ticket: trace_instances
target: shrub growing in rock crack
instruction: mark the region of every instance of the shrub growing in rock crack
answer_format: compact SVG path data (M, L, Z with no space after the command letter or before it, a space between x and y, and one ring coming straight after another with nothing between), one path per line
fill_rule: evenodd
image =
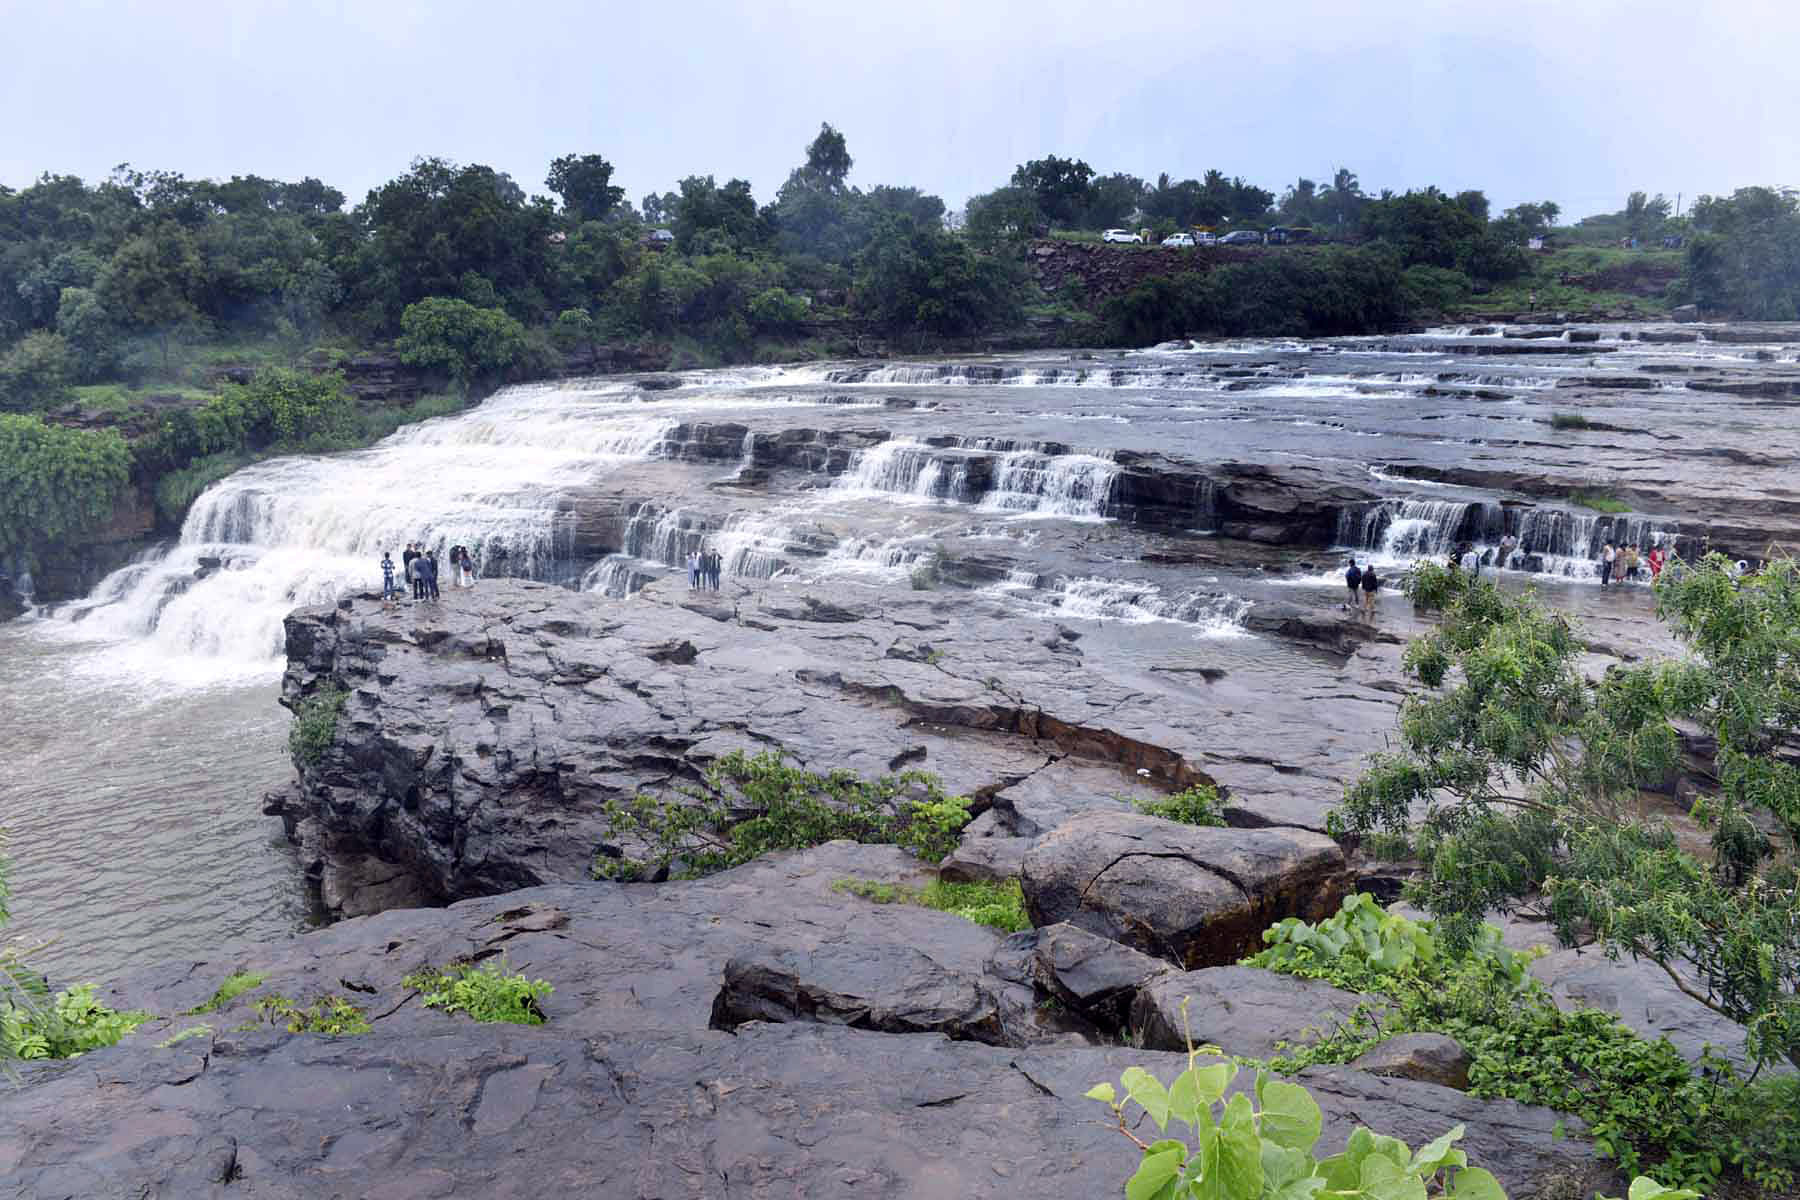
M341 688L327 687L302 701L296 706L288 740L290 752L298 766L314 766L322 760L335 735L337 721L344 708L348 693Z
M643 795L606 802L608 846L595 858L595 878L623 881L667 878L694 878L745 863L769 851L809 847L840 839L902 846L928 862L937 863L955 847L960 830L970 818L968 798L947 796L935 776L913 770L867 780L843 770L821 774L796 767L772 750L751 756L735 751L719 759L706 773L703 788L683 788L672 799ZM629 855L619 844L637 851Z
M1205 784L1196 784L1182 791L1159 797L1141 797L1133 802L1137 812L1150 816L1196 826L1226 826L1216 787Z
M529 1025L543 1024L546 1018L538 1002L554 990L548 981L527 979L523 973L510 971L504 959L480 963L456 963L444 968L429 968L405 977L404 986L420 991L425 1007L442 1009L446 1013L465 1013L477 1022L501 1022Z

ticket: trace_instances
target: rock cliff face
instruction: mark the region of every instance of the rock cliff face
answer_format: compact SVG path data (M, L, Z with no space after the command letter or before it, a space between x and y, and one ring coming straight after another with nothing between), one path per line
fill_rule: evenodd
M727 752L776 749L810 770L848 769L868 778L909 767L937 774L952 793L972 796L977 814L964 843L1038 837L1083 810L1128 808L1130 799L1208 782L1222 784L1240 824L1321 826L1343 783L1320 749L1304 749L1276 711L1256 754L1215 731L1218 701L1160 688L1155 678L1083 653L1079 639L975 596L837 588L829 599L780 583L735 583L718 595L658 584L626 601L517 581L488 581L437 604L394 607L363 597L289 616L283 702L291 706L326 687L349 693L331 746L292 791L269 802L309 844L332 897L347 914L394 904L396 865L417 885L417 897L443 901L584 878L609 839L601 808L608 799L675 792ZM1298 737L1332 739L1331 721L1379 724L1391 714L1392 694L1343 684L1370 704L1338 707ZM1268 765L1286 746L1297 762Z
M1079 1023L1033 1001L1035 963L1052 964L1081 995L1133 988L1142 968L1096 983L1095 956L1070 954L1067 929L1004 938L946 913L861 901L832 889L839 877L916 881L918 864L894 848L836 844L769 858L696 883L563 885L349 921L287 943L225 947L213 959L148 969L109 988L107 1002L163 1014L115 1048L29 1070L25 1088L0 1091L0 1172L13 1196L585 1195L631 1197L868 1196L933 1200L1076 1199L1117 1194L1139 1157L1081 1093L1135 1064L1171 1079L1184 1056L1089 1043L1070 1032ZM1494 1171L1515 1197L1589 1193L1612 1182L1571 1120L1511 1102L1481 1102L1449 1087L1337 1068L1300 1076L1326 1112L1321 1151L1336 1151L1358 1123L1418 1144L1462 1122L1471 1160ZM423 1008L402 977L422 967L502 955L509 966L552 983L542 1027L485 1026ZM278 992L301 1004L327 993L355 1003L373 1032L340 1038L242 1029L258 998ZM231 971L261 972L263 983L202 1017L173 1015L205 1004ZM172 1034L204 1024L205 1031L165 1047Z

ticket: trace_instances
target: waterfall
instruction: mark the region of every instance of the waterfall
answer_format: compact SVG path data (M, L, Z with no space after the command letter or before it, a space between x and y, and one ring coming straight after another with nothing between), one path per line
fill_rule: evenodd
M1050 456L1031 451L1014 451L1000 456L995 468L993 485L978 505L984 511L1061 517L1084 520L1106 519L1118 478L1118 466L1111 460L1089 455L1071 454Z
M1339 513L1336 540L1340 548L1368 551L1377 563L1399 567L1419 558L1445 558L1466 543L1473 553L1493 563L1502 537L1510 534L1518 541L1510 563L1511 568L1581 580L1597 580L1597 561L1604 543L1638 544L1644 553L1660 542L1673 548L1680 532L1676 524L1626 513L1615 516L1553 508L1509 508L1493 503L1399 499L1346 507Z
M908 496L928 500L964 500L967 484L967 463L952 464L947 471L942 450L908 439L895 438L858 452L847 469L834 483L834 491L867 495Z
M346 589L378 590L383 551L398 564L408 542L436 552L444 586L449 585L448 548L460 544L472 550L480 574L560 579L572 571L574 517L562 503L562 490L587 484L621 464L658 457L676 421L645 416L585 393L541 387L507 388L475 410L406 428L368 449L338 456L285 456L246 467L207 489L193 504L176 544L110 575L86 599L55 610L72 637L134 641L151 660L211 660L219 671L269 670L283 647L282 619L297 605L331 602Z

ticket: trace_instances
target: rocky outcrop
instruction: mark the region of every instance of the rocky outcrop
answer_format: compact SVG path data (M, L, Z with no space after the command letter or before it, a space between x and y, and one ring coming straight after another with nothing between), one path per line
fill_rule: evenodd
M1280 1052L1282 1045L1300 1046L1335 1034L1370 997L1339 989L1327 983L1245 966L1222 966L1167 975L1150 982L1139 992L1130 1012L1130 1024L1147 1048L1180 1051L1193 1046L1216 1045L1226 1053L1266 1059Z
M207 960L146 968L104 990L105 1002L160 1014L116 1047L28 1069L25 1087L0 1090L0 1173L17 1197L132 1195L183 1196L382 1194L503 1195L553 1185L603 1195L857 1194L878 1197L1084 1197L1115 1193L1139 1158L1082 1093L1133 1065L1172 1079L1186 1059L1146 1049L1032 1043L1066 1034L1020 979L1049 962L1068 986L1094 997L1134 973L1096 947L1071 955L1068 930L1005 938L941 912L859 900L832 887L840 877L916 882L918 865L897 849L835 843L686 883L560 885L353 920L287 942L223 947ZM1321 1151L1337 1150L1358 1123L1418 1144L1462 1123L1470 1157L1522 1197L1565 1175L1589 1189L1612 1182L1572 1121L1517 1104L1476 1101L1448 1088L1339 1068L1302 1074L1326 1114ZM486 1026L424 1007L402 980L422 967L499 956L510 968L550 982L542 1027ZM358 1006L373 1030L359 1037L288 1034L257 1019L254 1003L276 992L302 1004L332 994ZM1042 1022L1000 1045L975 1039L988 1020L968 1021L972 1006ZM261 984L198 1015L230 973L258 972ZM732 1008L754 997L756 1016Z
M1122 1029L1138 992L1148 983L1173 971L1168 963L1072 925L1059 923L1035 931L1036 979L1046 992L1107 1028Z
M1313 919L1336 912L1347 878L1343 853L1328 836L1292 828L1236 829L1195 827L1133 813L1094 812L1076 816L1038 841L1025 858L1022 881L1028 911L1035 926L1065 922L1189 969L1232 963L1258 944L1263 930L1289 915Z
M1350 1066L1374 1075L1411 1079L1461 1090L1468 1088L1473 1056L1453 1038L1436 1033L1413 1033L1391 1037L1355 1059Z
M585 877L609 838L604 802L646 792L674 797L727 751L778 749L800 765L876 776L907 767L933 772L953 791L1006 815L971 829L970 835L1034 836L1086 806L1125 807L1118 797L1211 781L1194 757L1212 742L1203 714L1179 715L1143 687L1113 682L1030 623L991 619L978 602L883 592L864 602L829 601L775 583L699 599L656 587L625 602L525 582L496 581L413 610L355 597L335 606L300 609L288 618L284 702L293 705L327 686L349 693L331 745L290 795L271 802L297 828L309 821L327 834L317 844L406 866L429 895L445 900ZM930 654L893 653L926 640Z

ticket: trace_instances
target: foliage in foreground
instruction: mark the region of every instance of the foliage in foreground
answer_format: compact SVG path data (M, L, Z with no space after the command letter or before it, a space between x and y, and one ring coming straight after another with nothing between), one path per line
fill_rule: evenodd
M1527 968L1534 955L1508 949L1491 923L1480 927L1463 950L1447 945L1435 924L1387 912L1367 894L1356 894L1332 918L1313 924L1289 918L1264 933L1266 948L1244 964L1329 982L1341 988L1382 995L1383 1002L1366 1005L1330 1037L1279 1056L1270 1065L1285 1072L1320 1063L1347 1064L1388 1038L1402 1033L1433 1032L1453 1037L1473 1055L1469 1092L1480 1098L1508 1098L1576 1115L1585 1122L1597 1148L1628 1172L1647 1171L1667 1184L1711 1188L1736 1171L1768 1189L1787 1188L1800 1164L1800 1080L1790 1076L1744 1084L1728 1061L1709 1056L1697 1073L1666 1039L1648 1040L1603 1010L1562 1011Z
M442 1009L446 1013L465 1013L477 1022L504 1022L527 1025L543 1024L546 1019L539 1002L553 991L552 985L544 980L530 980L522 973L510 971L504 960L491 959L481 963L455 963L443 968L428 968L405 977L404 986L420 991L425 1007Z
M879 904L904 903L937 909L1004 932L1020 932L1032 927L1025 910L1022 886L1017 878L998 883L974 882L957 884L934 879L921 889L853 878L834 881L833 889Z
M1189 1048L1188 1065L1167 1087L1142 1067L1126 1068L1120 1079L1124 1097L1109 1083L1100 1083L1085 1094L1113 1110L1119 1132L1142 1150L1141 1162L1125 1186L1126 1200L1175 1200L1179 1197L1213 1200L1301 1200L1321 1194L1371 1200L1424 1200L1429 1191L1450 1200L1504 1200L1504 1192L1490 1171L1468 1166L1466 1154L1453 1146L1465 1132L1460 1124L1414 1153L1396 1139L1357 1127L1342 1153L1318 1159L1313 1152L1324 1123L1319 1105L1305 1088L1259 1071L1253 1092L1240 1091L1224 1099L1240 1068L1227 1060L1199 1065L1209 1048ZM1128 1125L1128 1106L1135 1105L1165 1135L1172 1120L1192 1131L1185 1137L1164 1137L1146 1143Z
M322 760L335 735L337 721L344 708L348 693L342 688L328 687L301 701L295 708L288 741L290 752L297 765L313 766Z
M947 796L935 776L912 770L867 781L843 769L822 775L793 766L772 750L751 756L735 751L720 758L706 773L703 788L685 788L669 799L644 795L606 803L607 838L617 853L601 852L594 864L595 877L622 881L669 878L694 878L743 864L769 851L809 847L840 839L899 845L934 864L954 849L960 829L969 821L968 798Z
M219 1011L238 996L262 986L266 979L266 974L261 972L239 972L228 976L208 1000L183 1015L203 1015Z
M30 978L36 989L21 986L17 1003L0 997L0 1059L11 1057L27 1060L70 1057L114 1044L152 1016L146 1012L113 1010L94 999L94 984L79 984L51 996L35 976ZM16 961L0 961L0 971L5 971L14 986L20 986L23 973Z
M1780 753L1800 732L1800 566L1783 558L1740 580L1725 557L1713 554L1689 570L1664 572L1656 587L1659 612L1691 652L1680 662L1614 667L1596 685L1580 669L1583 645L1564 617L1547 612L1531 595L1508 596L1487 582L1428 567L1414 580L1414 596L1443 608L1441 626L1407 648L1405 668L1434 691L1410 696L1401 711L1399 751L1375 756L1331 820L1340 834L1392 833L1413 836L1427 869L1408 894L1433 914L1451 944L1467 944L1487 911L1540 903L1565 946L1589 942L1659 964L1686 995L1746 1027L1746 1052L1755 1062L1800 1061L1800 885L1794 857L1800 830L1800 766ZM1641 797L1679 775L1683 743L1673 721L1694 721L1716 740L1712 779L1691 813L1713 835L1703 858L1684 849L1666 822L1641 815Z
M1220 800L1216 788L1207 784L1196 784L1179 792L1159 797L1140 797L1133 802L1136 810L1143 814L1188 825L1217 827L1226 825Z

